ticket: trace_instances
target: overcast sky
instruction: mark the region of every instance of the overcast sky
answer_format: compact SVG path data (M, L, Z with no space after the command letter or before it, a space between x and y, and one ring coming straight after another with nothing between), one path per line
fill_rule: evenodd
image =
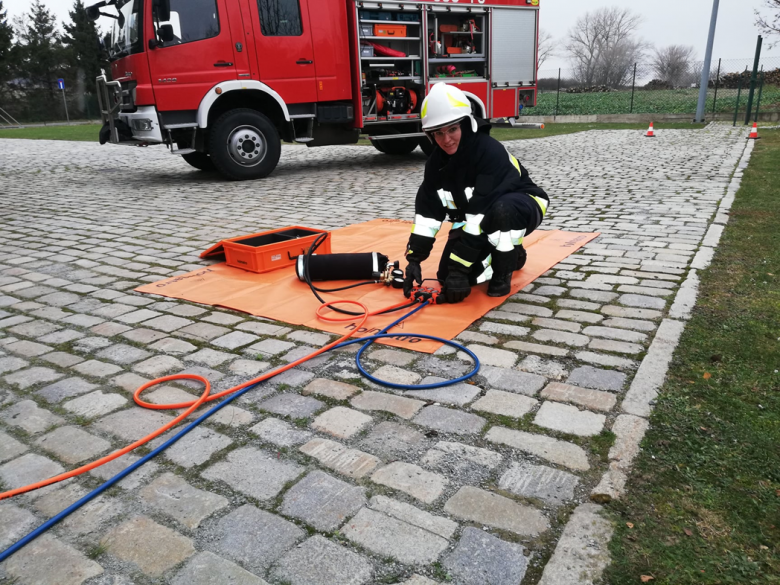
M541 27L551 33L558 42L562 43L566 33L580 15L595 8L616 6L629 8L642 15L644 20L639 33L641 37L657 46L676 44L694 45L698 59L703 59L712 8L713 0L674 0L667 2L652 0L541 0ZM721 0L713 56L715 64L718 58L729 59L743 59L746 65L754 54L758 32L754 24L754 11L764 4L764 0ZM68 10L72 8L73 0L42 0L56 15L60 23L68 17ZM4 5L11 17L22 14L29 6L29 0L4 0ZM780 66L780 45L770 50L765 44L772 39L765 39L763 56L778 58L771 67ZM543 66L544 70L567 66L564 58L551 58ZM95 0L85 0L86 5L92 4Z

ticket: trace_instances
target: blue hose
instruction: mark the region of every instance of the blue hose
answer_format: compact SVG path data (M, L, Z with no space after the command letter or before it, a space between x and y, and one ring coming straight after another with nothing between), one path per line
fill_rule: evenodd
M357 343L364 343L356 355L357 366L361 373L373 382L390 387L407 390L440 388L461 382L475 375L481 367L478 358L472 351L452 341L432 336L412 334L387 334L388 330L426 306L429 302L425 302L383 329L378 334L341 343L330 349L348 346ZM470 373L453 380L448 380L438 383L419 385L401 385L380 380L367 373L360 363L360 356L377 339L398 337L409 336L442 342L466 352L475 362L475 367ZM202 415L164 443L92 491L0 553L0 562L2 562L53 526L93 499L176 442L202 422L231 402L262 382L258 382L233 394Z

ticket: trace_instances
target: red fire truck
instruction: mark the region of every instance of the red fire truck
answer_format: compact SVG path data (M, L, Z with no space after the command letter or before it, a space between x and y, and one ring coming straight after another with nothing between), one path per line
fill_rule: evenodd
M377 150L389 154L408 154L418 146L429 153L432 146L421 130L420 110L423 98L434 83L442 81L456 85L470 98L475 114L488 119L506 118L513 123L522 108L535 105L539 0L441 0L378 2L351 0L105 0L87 8L92 19L102 15L115 19L108 52L111 60L111 82L104 75L97 79L103 122L101 142L143 146L164 144L196 169L215 169L232 180L267 177L278 164L282 141L318 146L356 143L361 136L368 136Z

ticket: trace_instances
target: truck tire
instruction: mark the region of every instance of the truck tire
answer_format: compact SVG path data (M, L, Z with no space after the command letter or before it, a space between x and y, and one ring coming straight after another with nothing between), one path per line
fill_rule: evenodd
M216 170L214 164L208 154L200 152L193 152L195 153L183 154L182 156L183 160L196 169L207 172Z
M376 149L383 153L391 155L408 155L418 147L418 140L415 138L400 138L398 139L389 139L374 141L372 143Z
M281 142L279 134L272 122L262 113L246 108L227 111L215 121L209 140L209 155L214 165L219 172L231 180L249 180L267 177L278 164L281 152Z
M434 145L427 137L423 137L419 139L419 145L421 149L425 154L426 156L430 156L434 149Z

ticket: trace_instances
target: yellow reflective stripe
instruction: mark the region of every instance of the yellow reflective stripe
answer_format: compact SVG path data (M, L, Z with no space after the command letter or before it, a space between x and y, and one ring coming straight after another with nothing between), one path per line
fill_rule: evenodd
M448 91L447 95L449 103L456 108L459 107L469 108L470 111L470 105L462 102L453 97Z
M417 235L425 237L435 238L436 234L437 234L438 230L429 227L423 226L416 224L415 223L412 227L411 233Z
M520 172L520 165L517 159L512 154L507 151L510 161L516 169Z
M548 207L548 203L545 199L531 195L531 196L539 205L542 211L543 218L546 214L547 208Z
M471 267L473 263L465 260L459 257L453 253L450 254L450 259L455 261L467 267Z
M514 246L520 245L522 243L526 230L511 230L510 235L511 239Z

